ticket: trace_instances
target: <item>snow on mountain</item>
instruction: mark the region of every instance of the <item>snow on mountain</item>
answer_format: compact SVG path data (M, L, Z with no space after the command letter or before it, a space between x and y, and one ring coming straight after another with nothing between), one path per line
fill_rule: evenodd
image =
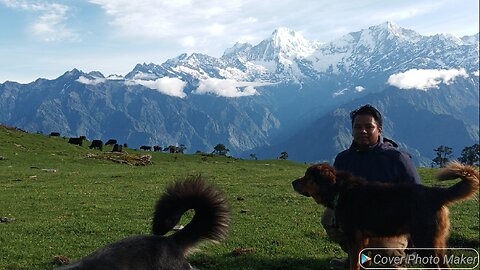
M455 63L455 68L464 68L471 73L478 69L478 40L478 35L459 38L446 34L440 34L432 36L423 36L412 30L403 28L391 22L388 22L345 35L325 44L305 39L301 34L286 28L277 28L271 36L256 45L245 43L237 43L231 48L226 49L221 59L201 54L183 54L160 65L150 64L138 65L125 77L146 80L154 80L163 76L183 78L198 87L201 82L212 79L232 80L238 82L267 82L271 83L292 82L302 85L306 81L320 78L328 74L339 76L344 79L344 83L335 89L330 89L330 93L348 93L342 89L350 89L352 93L360 93L353 88L362 80L366 80L374 74L385 73L381 79L386 81L390 75L400 72L404 72L411 68L436 69L451 69L451 62ZM368 85L363 87L368 91Z
M476 45L478 48L479 44L479 34L477 33L476 35L466 36L462 37L461 40L463 41L464 45Z
M376 101L385 114L388 132L404 144L418 150L418 156L429 157L432 149L440 143L456 141L457 149L478 140L479 34L459 38L446 34L424 36L390 22L347 34L324 44L308 40L298 33L286 28L278 28L268 37L257 44L237 43L219 58L197 53L179 55L160 64L148 63L138 64L126 76L112 75L106 77L98 71L87 73L74 69L53 80L39 79L28 85L9 82L0 85L0 122L31 130L59 131L70 136L86 135L91 138L116 137L132 145L153 144L165 145L179 143L185 144L189 150L211 151L213 145L224 143L235 154L254 150L259 147L269 147L270 158L285 150L298 160L328 159L351 141L350 133L344 124L348 117L332 121L327 113L348 103L345 112L362 103ZM420 144L407 126L413 118L418 119L416 128L422 128L423 139ZM424 128L425 123L438 123L439 129ZM454 137L448 132L453 122L457 126ZM305 149L297 148L299 140ZM395 128L392 123L404 123ZM291 136L301 130L301 136Z
M239 52L248 50L249 49L253 46L252 45L248 43L241 43L237 42L233 47L229 48L226 49L222 57L223 58L230 56L228 55L233 55Z
M126 79L122 76L117 74L110 74L112 75L108 75L106 79L109 80L114 81L118 81Z
M235 87L234 95L228 93L227 97L243 96L247 93L258 95L257 89L244 90L246 83L251 87L282 83L293 83L301 86L308 82L332 76L341 81L335 88L325 89L333 97L337 97L352 94L366 93L373 90L369 81L374 79L386 82L390 76L413 69L441 70L455 68L464 68L470 75L478 70L478 34L460 38L447 34L439 34L431 36L423 36L412 30L403 28L390 21L358 31L350 33L325 44L308 40L299 33L284 27L276 29L269 37L255 45L244 43L236 43L233 47L226 49L222 57L218 58L199 53L183 54L168 60L160 65L152 63L137 64L133 70L124 77L117 76L106 78L106 80L124 80L130 84L149 85L161 78L175 78L187 84L189 89L184 93L208 94L222 96L227 91L220 91L215 87L205 91L205 85L227 85ZM92 72L77 80L86 84L98 84L104 82L105 76ZM358 85L362 85L362 91L355 90ZM175 90L174 93L183 93Z
M368 71L375 68L379 62L389 61L389 59L397 59L400 55L398 51L398 46L409 47L423 39L422 36L414 31L402 28L395 24L387 21L386 23L371 27L357 32L353 32L321 46L317 50L308 60L312 63L312 67L318 72L331 72L337 74L344 72L352 72L357 74ZM382 67L393 68L393 66L385 65L381 65Z
M236 63L241 66L247 75L247 78L259 77L265 80L273 81L290 80L297 81L304 76L298 65L297 59L302 59L314 53L320 43L310 41L304 38L301 34L287 28L282 27L275 30L270 37L253 46L249 44L237 44L232 48L226 50L222 58L231 63Z

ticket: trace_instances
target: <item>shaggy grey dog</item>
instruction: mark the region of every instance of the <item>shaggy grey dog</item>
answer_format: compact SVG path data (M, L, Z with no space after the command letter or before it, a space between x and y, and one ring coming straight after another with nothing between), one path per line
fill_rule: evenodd
M157 202L154 213L152 228L153 235L137 236L129 237L110 244L92 253L74 264L61 267L57 270L121 270L189 270L193 269L185 259L185 255L201 241L221 241L227 233L229 218L229 212L226 200L219 191L211 186L200 176L191 176L184 180L178 181L169 186ZM185 212L194 208L195 214L191 221L182 229L168 236L164 235L173 229Z

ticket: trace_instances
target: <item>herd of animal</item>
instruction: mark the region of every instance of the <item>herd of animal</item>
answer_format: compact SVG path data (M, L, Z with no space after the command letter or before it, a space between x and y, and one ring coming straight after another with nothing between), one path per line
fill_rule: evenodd
M123 148L127 148L129 146L126 144L118 144L116 139L110 139L104 144L102 140L94 139L90 144L89 148L98 150L103 151L103 146L113 146L112 152L122 152ZM160 146L156 145L152 147L152 146L141 145L140 150L149 151L153 151L157 152L166 151L172 153L179 153L176 146L171 146L164 148ZM78 137L69 137L68 143L80 146L82 146L84 141L87 141L86 136L82 136ZM60 137L60 132L51 132L49 136L52 137Z

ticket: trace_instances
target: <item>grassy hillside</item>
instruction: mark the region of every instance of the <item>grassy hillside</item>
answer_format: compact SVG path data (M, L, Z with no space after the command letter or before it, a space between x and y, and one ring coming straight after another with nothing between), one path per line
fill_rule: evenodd
M290 182L303 174L307 165L284 161L271 160L251 161L220 157L203 157L199 155L152 153L152 165L134 166L88 157L100 152L68 144L66 139L24 133L0 126L0 218L6 217L9 222L0 222L0 269L54 269L52 260L55 255L62 255L75 260L110 242L135 234L149 234L154 203L166 185L177 178L193 174L202 174L224 191L231 205L232 219L230 232L226 240L219 245L207 244L189 257L190 262L202 270L225 269L233 270L286 269L296 270L317 269L327 269L330 258L344 256L337 245L328 240L320 224L320 219L323 209L315 204L312 199L303 197L292 191ZM452 234L449 245L457 247L479 247L479 218L478 201L474 200L451 207ZM432 185L434 169L419 169L424 183ZM242 247L245 252L239 256L231 252ZM133 150L127 150L132 156L146 153ZM188 216L181 223L188 223Z

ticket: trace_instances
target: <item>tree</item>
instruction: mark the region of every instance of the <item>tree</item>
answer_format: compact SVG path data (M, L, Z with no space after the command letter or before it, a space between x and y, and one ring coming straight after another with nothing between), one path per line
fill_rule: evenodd
M185 145L184 144L180 144L180 146L169 145L169 146L163 149L163 151L166 151L170 153L177 153L184 154L184 151L187 149Z
M187 148L184 144L180 144L177 148L176 151L177 153L184 154L184 152Z
M453 152L451 147L441 145L437 148L433 150L436 152L436 156L432 161L432 167L436 166L440 167L444 167L445 165L449 160L452 156L452 152Z
M255 155L257 154L252 154L254 153L250 154L250 158L253 160L258 160L257 156Z
M278 158L279 159L284 160L288 159L288 154L285 150L284 152L282 152Z
M170 145L166 147L162 150L165 151L166 151L170 153L175 153L176 149L176 146L172 145Z
M478 143L471 146L465 147L462 151L461 155L458 160L463 163L470 165L480 165L480 143L479 145Z
M214 153L218 155L225 156L226 156L226 154L230 151L229 149L225 147L226 146L222 144L218 144L214 147L214 151L211 153Z

